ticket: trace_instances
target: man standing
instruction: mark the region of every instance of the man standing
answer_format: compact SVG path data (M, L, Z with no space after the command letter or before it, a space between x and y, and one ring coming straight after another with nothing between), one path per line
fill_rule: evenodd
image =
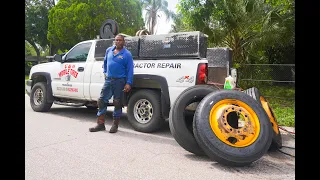
M100 96L98 100L97 124L95 127L89 128L89 132L94 132L101 131L105 130L105 115L109 99L113 96L114 111L113 112L113 123L111 128L109 131L111 134L117 132L120 119L120 117L122 114L122 107L121 100L124 92L129 92L131 88L133 81L133 60L131 52L127 50L124 46L125 42L123 35L117 35L115 38L115 45L107 49L104 59L104 67L105 82L102 88Z

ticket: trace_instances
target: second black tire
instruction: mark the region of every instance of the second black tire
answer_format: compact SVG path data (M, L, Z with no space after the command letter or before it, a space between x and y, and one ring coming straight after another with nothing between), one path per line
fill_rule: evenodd
M179 145L186 150L192 153L201 156L206 154L203 151L199 146L195 140L192 128L193 117L186 117L186 107L192 103L196 102L200 102L205 96L212 92L220 90L216 86L210 85L196 85L186 89L179 95L171 108L169 118L169 127L172 135Z

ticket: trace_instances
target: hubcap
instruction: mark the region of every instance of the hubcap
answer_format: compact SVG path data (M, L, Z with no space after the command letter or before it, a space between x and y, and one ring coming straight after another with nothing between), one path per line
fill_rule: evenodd
M33 100L35 105L39 106L40 105L43 103L43 93L42 89L38 88L34 93Z
M258 118L256 114L253 109L242 101L229 99L225 99L220 101L213 106L211 110L209 119L211 128L214 133L220 140L226 144L236 147L244 147L248 146L254 142L255 142L259 135L260 131L260 123Z
M134 116L136 120L140 123L144 124L149 122L151 120L153 113L153 108L151 103L146 99L142 99L138 101L137 101L134 106Z

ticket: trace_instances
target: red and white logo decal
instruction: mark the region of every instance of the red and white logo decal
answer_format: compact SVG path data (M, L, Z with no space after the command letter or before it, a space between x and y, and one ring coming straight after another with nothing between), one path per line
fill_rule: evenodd
M75 69L75 65L73 64L65 64L64 67L64 69L58 73L59 77L61 77L65 75L69 75L69 74L73 76L75 78L77 78L78 73Z

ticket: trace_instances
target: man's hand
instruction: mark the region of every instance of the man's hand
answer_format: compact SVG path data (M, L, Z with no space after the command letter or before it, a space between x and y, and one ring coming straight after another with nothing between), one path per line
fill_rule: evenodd
M127 83L124 87L123 91L125 92L129 92L131 90L131 86L128 84Z

